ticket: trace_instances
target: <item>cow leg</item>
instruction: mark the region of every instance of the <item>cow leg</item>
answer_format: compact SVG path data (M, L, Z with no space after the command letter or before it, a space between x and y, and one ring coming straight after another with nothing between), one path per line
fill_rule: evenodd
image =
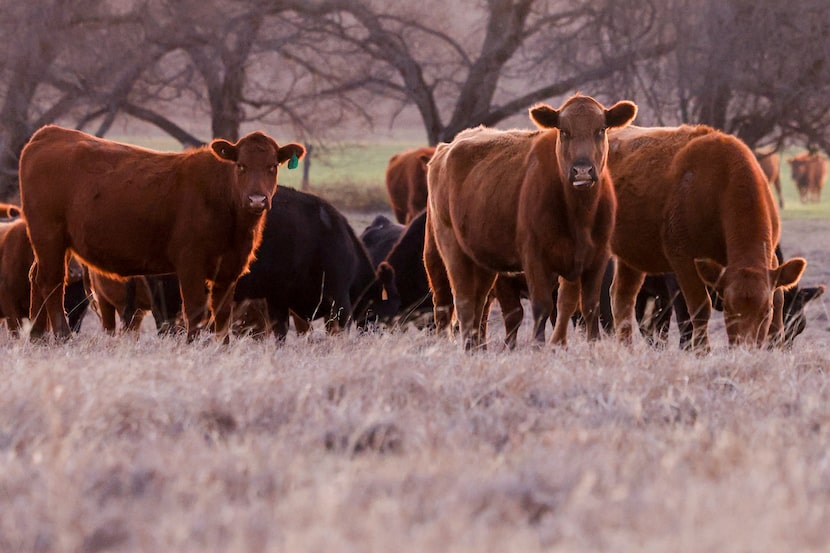
M205 280L203 275L189 272L178 272L180 290L182 299L182 309L185 323L188 342L192 342L204 327L207 311L207 294L205 288Z
M433 298L434 310L434 320L437 332L451 329L454 305L453 304L453 294L446 267L438 249L430 220L430 213L428 209L427 215L424 250L424 264Z
M222 279L214 281L211 287L210 300L210 308L213 315L215 327L216 337L220 339L225 343L229 343L229 328L232 315L232 310L233 298L236 286L236 280L227 281Z
M269 300L267 303L269 326L273 332L277 343L281 345L285 342L289 329L289 309L286 307L282 307Z
M581 290L581 283L577 281L574 282L561 279L559 285L557 304L557 313L553 333L551 339L551 343L563 346L567 345L567 334L572 315L577 311ZM594 323L598 323L594 312Z
M482 322L488 302L488 297L497 275L493 272L481 268L476 265L461 252L457 252L458 256L452 258L447 267L454 293L454 302L465 350L476 349L484 345L486 338L482 333Z
M635 269L618 259L611 288L612 304L612 312L616 334L619 340L627 344L631 344L633 331L637 324L635 317L635 301L644 280L645 274Z
M539 267L525 263L528 267L525 274L527 282L533 320L533 331L534 339L540 344L545 343L545 326L554 309L553 295L559 284L556 274L548 274ZM557 322L561 314L557 313Z
M30 336L33 340L40 339L45 331L46 323L51 324L52 330L56 339L65 340L70 336L70 330L64 310L64 282L67 260L65 254L45 255L33 265L31 276L31 300L30 314L33 324ZM52 261L59 258L60 262L52 263Z
M107 334L114 336L116 329L116 309L114 305L99 295L97 298L98 311L101 318L102 327ZM127 325L125 319L125 329Z
M514 349L517 342L518 331L524 317L524 312L521 300L518 278L501 275L497 277L494 288L495 296L500 305L504 319L505 333L505 345L510 349Z
M680 267L675 267L675 272L691 321L692 333L690 341L683 344L685 349L691 349L702 352L709 352L708 323L711 316L712 306L708 290L700 278L693 264L684 264Z
M600 299L601 289L605 271L608 264L608 258L603 256L602 260L591 267L584 270L580 278L581 291L580 300L582 316L586 323L587 337L589 341L594 341L600 338ZM562 344L565 344L567 329L566 322L563 326Z

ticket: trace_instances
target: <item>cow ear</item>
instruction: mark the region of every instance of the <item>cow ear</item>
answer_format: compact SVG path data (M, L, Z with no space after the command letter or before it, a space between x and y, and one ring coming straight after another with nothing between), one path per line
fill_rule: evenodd
M215 139L210 143L210 147L213 153L218 159L228 161L234 162L238 161L238 149L234 144L222 139Z
M302 158L306 152L305 148L301 145L296 143L290 143L279 148L277 156L278 162L281 165L293 158L298 159Z
M559 112L555 109L545 104L539 104L539 105L532 107L529 111L530 118L541 128L558 128L559 122Z
M719 291L718 283L725 269L725 267L716 261L708 258L696 258L694 261L697 272L704 284Z
M770 277L774 287L781 287L788 289L797 284L803 273L806 267L806 260L800 257L796 257L787 261L775 269L770 269Z
M605 114L606 126L609 128L626 126L635 118L638 110L637 106L633 102L627 101L619 101L610 108L605 110Z

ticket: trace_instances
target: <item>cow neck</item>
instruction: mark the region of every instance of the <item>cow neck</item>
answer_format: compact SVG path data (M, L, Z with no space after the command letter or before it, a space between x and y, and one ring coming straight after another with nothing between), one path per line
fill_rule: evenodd
M593 232L595 219L597 215L600 201L605 183L605 179L601 177L590 191L582 192L570 189L565 195L565 200L567 207L569 232L580 244L590 244ZM564 186L571 186L567 182Z

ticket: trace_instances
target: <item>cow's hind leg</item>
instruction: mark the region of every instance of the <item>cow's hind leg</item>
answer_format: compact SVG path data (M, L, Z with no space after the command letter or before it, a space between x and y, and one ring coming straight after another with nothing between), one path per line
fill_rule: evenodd
M434 323L438 332L451 328L454 307L453 302L453 294L446 267L437 246L430 221L430 212L427 210L427 215L424 250L424 264L433 298L434 310Z
M645 274L629 266L621 260L617 259L614 278L611 287L612 309L615 331L619 340L627 344L631 344L633 331L637 325L635 317L635 301L644 280Z
M684 264L674 269L691 321L692 332L691 341L683 344L688 348L701 352L709 352L708 325L712 309L711 299L705 285L701 280L693 264Z
M57 247L52 252L48 246L37 251L39 256L31 271L31 290L30 317L33 322L30 338L35 341L41 339L46 330L47 324L51 324L52 332L57 340L66 340L70 335L70 328L64 310L64 282L67 260L64 249L61 253Z
M485 346L486 337L482 330L482 323L487 310L489 293L494 284L496 273L479 268L470 260L457 260L448 270L455 292L454 301L465 349L470 350Z

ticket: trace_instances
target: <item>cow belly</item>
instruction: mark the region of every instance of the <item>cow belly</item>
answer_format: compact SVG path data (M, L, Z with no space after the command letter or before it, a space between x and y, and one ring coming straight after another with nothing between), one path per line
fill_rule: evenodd
M84 227L82 231L70 232L70 246L75 253L88 264L108 273L113 273L123 276L131 276L174 272L175 268L167 257L165 241L154 235L151 231L143 232L128 228L112 228L108 231L98 228L92 224Z

